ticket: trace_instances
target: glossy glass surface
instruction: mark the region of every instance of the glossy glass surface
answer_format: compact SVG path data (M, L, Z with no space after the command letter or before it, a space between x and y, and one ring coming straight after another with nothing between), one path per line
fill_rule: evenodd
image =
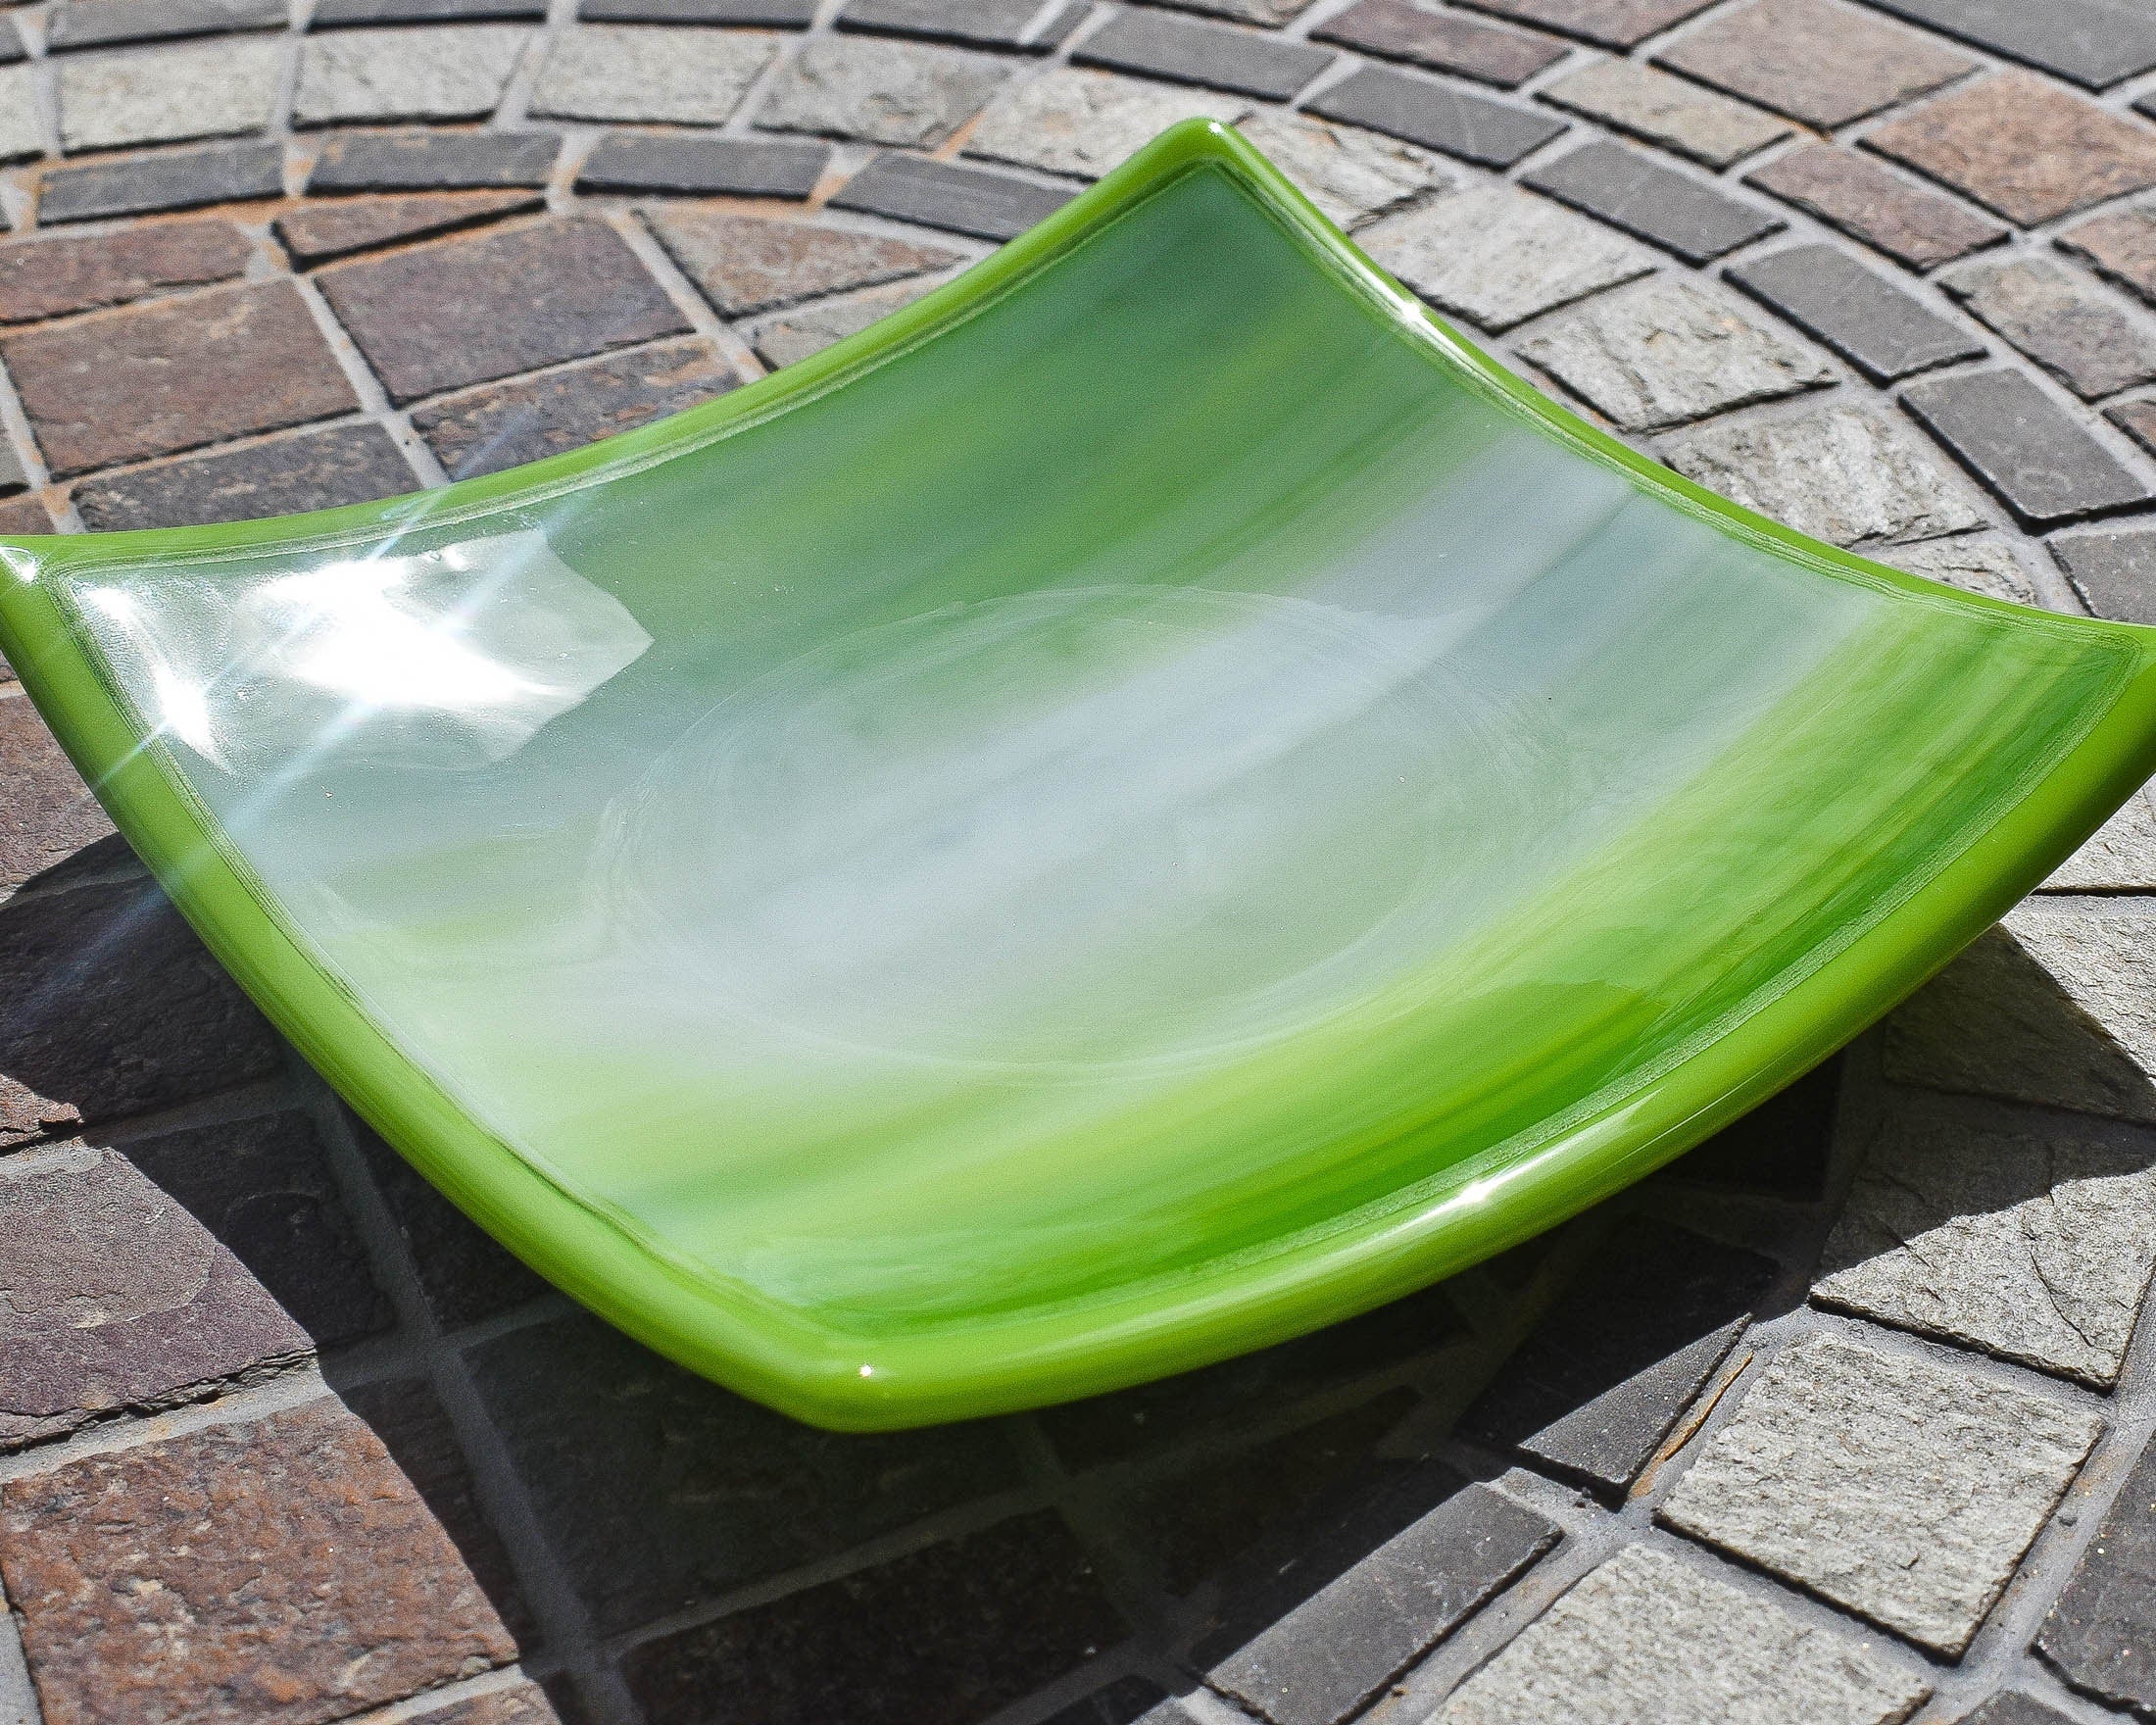
M1190 1364L1345 1315L1516 1241L1664 1160L1808 1065L1939 964L2156 768L2156 633L2020 612L1885 571L1744 516L1628 454L1509 379L1393 289L1231 133L1180 129L973 274L831 353L733 398L577 455L398 504L243 527L16 543L0 640L119 819L226 962L365 1113L479 1219L577 1296L689 1364L808 1418L861 1427L950 1417L1069 1396Z

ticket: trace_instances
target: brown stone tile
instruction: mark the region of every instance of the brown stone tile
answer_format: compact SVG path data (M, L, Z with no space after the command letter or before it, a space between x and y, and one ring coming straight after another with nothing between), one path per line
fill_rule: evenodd
M112 834L111 823L30 703L23 698L0 699L0 888L13 888L87 845ZM18 530L50 531L49 524Z
M712 210L651 210L645 217L656 237L714 307L729 317L749 315L807 299L925 273L959 262L962 255L948 248L804 222L789 222Z
M2084 261L2100 274L2129 289L2150 304L2156 304L2156 209L2144 206L2110 212L2080 223L2059 236L2055 244L2062 250Z
M394 440L379 424L365 422L321 428L88 479L74 486L72 497L85 526L98 531L202 524L274 517L370 501L418 489L419 481Z
M1608 47L1628 49L1702 10L1712 0L1464 0L1475 9L1577 36Z
M2091 401L2156 378L2156 337L2124 300L2059 259L2041 255L2018 255L1999 260L1979 260L1946 272L1940 282L1947 294L2082 397Z
M1970 71L1976 63L1924 34L1836 0L1755 0L1754 4L1717 16L1654 56L1659 64L1823 128L1839 125L1939 85Z
M0 1287L6 1290L5 1317L0 1317L0 1450L51 1439L118 1409L163 1405L191 1399L237 1375L306 1354L309 1337L190 1212L115 1151L67 1144L0 1158Z
M2156 455L2156 401L2144 398L2117 404L2105 410L2108 419L2127 432L2145 449Z
M538 191L470 190L337 199L309 204L276 219L272 225L276 236L296 263L305 268L393 243L413 241L474 225L489 220L541 207L544 199Z
M331 266L315 278L394 400L402 402L687 330L689 326L619 236L602 222L577 217L419 246L383 257Z
M102 236L26 239L0 245L0 323L24 322L138 299L164 288L227 280L242 273L250 248L248 238L231 223L220 220L192 220L148 224Z
M335 1400L325 1399L244 1424L222 1426L83 1458L0 1485L0 1573L23 1623L24 1648L49 1725L155 1718L203 1725L315 1725L514 1658L515 1645L430 1511L373 1433Z
M2156 184L2156 129L2111 113L2032 74L2009 70L1954 91L1867 134L1864 145L1909 165L2023 225L2039 223L2096 202Z
M56 529L49 514L41 502L33 498L16 498L0 502L0 535L16 536L53 533ZM6 669L4 661L0 661L0 675L13 674Z
M1783 199L1871 246L1918 270L1926 270L2003 239L2010 230L1848 151L1825 143L1801 146L1746 176L1746 182Z
M220 288L0 338L0 349L50 468L59 477L349 412L360 405L313 317L289 282L261 282Z
M740 375L701 338L662 343L444 398L414 411L413 422L454 479L491 472L578 447L651 421L721 394L741 383Z

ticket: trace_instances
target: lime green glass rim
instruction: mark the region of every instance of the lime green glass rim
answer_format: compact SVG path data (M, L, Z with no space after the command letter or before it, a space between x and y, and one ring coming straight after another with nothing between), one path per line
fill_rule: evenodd
M1569 413L1483 354L1382 272L1230 127L1196 120L1173 128L1053 217L956 279L839 345L710 404L579 451L428 493L288 519L111 535L27 537L0 542L0 644L74 763L185 917L278 1028L372 1127L480 1225L580 1303L683 1365L802 1419L836 1429L884 1429L977 1416L1084 1396L1191 1367L1293 1336L1396 1298L1528 1238L1635 1181L1784 1087L1906 996L2062 861L2156 769L2156 630L2040 614L1951 591L1792 532L1686 481ZM809 403L973 316L1185 174L1204 167L1226 172L1346 291L1398 323L1451 378L1536 432L1683 514L1814 575L2108 650L2109 697L2069 751L1950 861L1759 1008L1523 1155L1461 1168L1419 1201L1364 1207L1265 1252L1227 1257L1198 1276L1141 1279L1123 1292L862 1340L746 1286L713 1277L554 1178L483 1126L384 1032L354 990L319 962L163 749L146 735L54 592L71 573L171 566L254 548L304 554L340 544L453 525L671 459Z

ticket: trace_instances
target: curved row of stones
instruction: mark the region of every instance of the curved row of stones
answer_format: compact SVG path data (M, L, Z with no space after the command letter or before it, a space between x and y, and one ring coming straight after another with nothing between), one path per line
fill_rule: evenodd
M1181 1379L1026 1417L871 1440L809 1433L671 1369L532 1282L345 1113L233 990L136 869L12 684L0 715L0 1721L897 1721L1151 1725L1974 1720L1994 1725L2156 1716L2156 1343L2137 1319L2156 1258L2156 806L2145 796L1883 1030L1645 1186L1511 1257L1319 1337ZM822 347L947 278L1186 115L1234 121L1384 266L1539 383L1701 482L1828 539L2017 602L2156 622L2156 14L2119 0L61 0L0 12L0 210L23 236L0 242L0 531L172 525L354 502L520 463L670 413Z

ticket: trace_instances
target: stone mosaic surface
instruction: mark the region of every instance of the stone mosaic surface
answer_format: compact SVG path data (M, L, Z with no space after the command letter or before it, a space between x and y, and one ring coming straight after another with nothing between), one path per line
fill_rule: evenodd
M861 1439L811 1433L681 1373L580 1313L494 1247L326 1095L165 906L0 667L0 1723L421 1721L429 1725L2075 1725L2156 1716L2156 1345L2142 1321L2156 1259L2156 793L2144 791L2023 906L1845 1054L1624 1197L1495 1261L1311 1339L1089 1403L938 1432ZM366 500L555 453L708 399L824 347L960 271L1185 115L1235 121L1393 273L1531 379L1693 479L1823 537L2005 601L2156 623L2156 14L2138 0L33 0L0 16L0 531L93 530L211 521Z

